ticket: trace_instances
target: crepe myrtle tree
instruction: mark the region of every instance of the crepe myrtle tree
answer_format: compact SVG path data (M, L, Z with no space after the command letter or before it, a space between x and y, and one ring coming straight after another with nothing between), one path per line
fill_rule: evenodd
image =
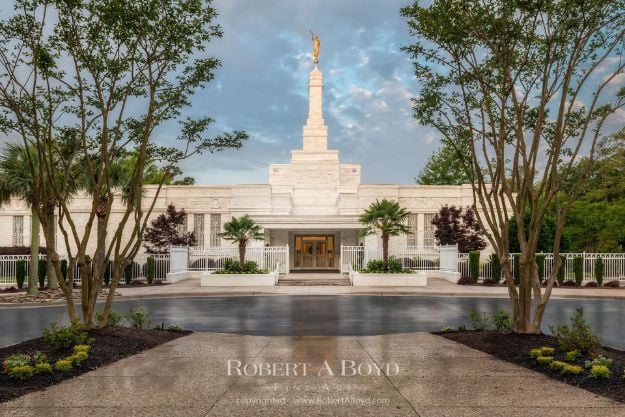
M567 191L561 187L571 166L584 155L592 162L597 141L611 132L610 116L622 111L625 91L620 86L625 62L622 58L625 32L625 0L555 0L537 1L515 0L434 0L427 3L418 1L400 11L408 23L412 40L405 50L412 58L420 88L413 102L414 116L422 124L435 128L441 135L445 144L461 150L466 146L471 153L463 165L471 184L478 215L488 240L499 257L512 305L516 332L535 333L540 331L542 319L560 266L559 248L567 213L581 192L585 181L579 181ZM557 219L553 242L555 264L543 290L540 285L535 258L541 223L550 210L555 210ZM517 232L520 248L520 284L515 288L509 257L509 225L512 215L517 219ZM586 170L577 173L582 180L589 174Z
M152 190L143 189L146 164L155 163L167 173L174 173L182 160L199 153L241 147L247 135L239 130L210 137L206 133L214 121L207 117L196 119L182 117L182 112L190 106L193 94L212 80L220 62L207 54L206 48L213 37L221 37L221 29L214 21L217 14L209 0L190 0L182 2L163 2L159 0L87 0L71 1L49 0L15 0L13 14L0 21L0 127L4 133L17 137L36 151L36 157L29 156L27 166L31 170L35 200L33 204L42 223L46 242L55 239L47 218L41 215L42 202L49 199L57 205L60 236L69 258L67 276L73 276L75 267L80 271L82 319L88 328L94 326L95 307L108 261L112 261L110 289L104 305L100 326L105 326L120 277L141 246L143 234L165 178ZM74 180L72 168L80 163L87 179L84 192L92 197L86 213L70 210L70 196ZM123 209L112 219L111 212L112 203L121 200L122 191L113 178L117 162L130 152L136 159L124 187ZM65 297L70 319L79 319L70 284L58 280ZM180 129L163 145L158 145L154 131L166 124L169 131L175 131L177 123ZM48 250L57 275L62 277L58 251ZM99 215L107 234L98 234L94 230ZM95 253L101 253L103 247L105 256L104 262L91 263ZM60 161L57 157L60 148L64 154Z
M234 217L229 221L224 224L224 231L218 234L219 236L238 245L239 255L239 263L242 268L244 264L247 245L252 240L263 240L265 237L261 230L261 226L255 223L253 219L248 215L244 215L240 217Z
M409 215L408 211L400 206L398 202L385 199L381 200L376 200L359 216L359 222L364 226L360 232L361 236L365 236L380 233L382 241L384 271L388 270L389 246L389 242L390 236L394 236L411 233L406 223Z

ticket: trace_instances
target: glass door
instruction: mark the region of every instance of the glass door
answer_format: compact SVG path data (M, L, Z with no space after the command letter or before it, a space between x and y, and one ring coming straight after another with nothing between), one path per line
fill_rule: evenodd
M295 258L294 269L328 269L334 267L334 235L299 235L295 237Z

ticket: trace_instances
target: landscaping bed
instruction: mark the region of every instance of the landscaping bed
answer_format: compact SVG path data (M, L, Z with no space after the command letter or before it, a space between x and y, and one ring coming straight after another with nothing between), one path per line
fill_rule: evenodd
M126 327L109 327L103 329L89 330L88 336L91 340L88 357L70 370L62 372L58 371L34 375L27 379L22 380L13 378L6 373L0 371L0 403L5 402L30 392L41 390L67 379L73 378L79 375L178 338L191 333L186 331L148 330L138 330ZM42 338L36 338L12 346L0 348L0 360L15 354L33 355L38 351L46 355L49 362L53 363L72 354L73 347L64 347L54 348Z
M503 333L495 331L449 331L436 333L436 334L480 351L487 353L505 361L531 369L558 380L625 404L625 381L624 377L625 361L625 352L607 347L599 347L592 352L597 355L602 355L612 360L611 374L610 378L591 378L589 370L585 368L585 362L592 358L586 355L581 355L575 361L565 358L566 353L558 348L560 339L545 334L533 335L510 333ZM536 359L530 356L530 351L541 347L550 347L555 349L553 356L554 360L570 363L584 368L582 373L576 375L572 374L564 374L547 365L538 363Z

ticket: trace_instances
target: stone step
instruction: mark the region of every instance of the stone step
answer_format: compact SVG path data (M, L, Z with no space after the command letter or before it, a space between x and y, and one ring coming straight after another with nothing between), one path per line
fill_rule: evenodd
M292 278L286 279L282 278L278 280L278 285L287 286L350 286L349 278L337 279L321 279L317 278L313 279L298 279Z

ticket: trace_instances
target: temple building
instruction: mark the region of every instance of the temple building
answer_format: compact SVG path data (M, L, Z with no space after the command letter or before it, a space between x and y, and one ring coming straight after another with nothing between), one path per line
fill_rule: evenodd
M375 199L389 199L397 201L410 212L409 225L413 234L391 238L391 246L434 247L435 243L431 218L445 204L461 206L472 205L473 199L470 185L452 186L434 186L361 183L361 165L341 163L339 151L328 149L328 129L323 118L323 76L316 64L309 77L309 113L303 128L302 149L291 150L291 161L287 164L269 164L269 184L204 185L165 186L161 191L152 218L166 211L167 204L173 203L177 209L184 208L187 214L186 230L194 230L200 247L226 246L231 244L218 236L225 222L234 216L249 215L264 228L265 240L252 243L259 246L288 246L290 253L289 265L291 270L314 269L339 270L340 245L375 247L381 244L381 239L374 236L360 237L358 217ZM13 200L11 204L0 206L0 246L29 246L30 210L23 201ZM78 212L84 211L86 216L90 209L90 200L86 195L73 198L71 205ZM121 215L122 203L118 200L113 208L112 223ZM146 201L155 192L155 186L146 186ZM57 233L57 247L61 255L64 251L61 236Z

